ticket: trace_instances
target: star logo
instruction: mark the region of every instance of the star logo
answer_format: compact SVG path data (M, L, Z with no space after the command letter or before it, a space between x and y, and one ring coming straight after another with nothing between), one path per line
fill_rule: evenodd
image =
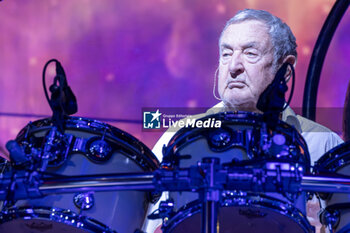
M160 112L158 108L157 111L153 112L149 111L144 111L143 114L143 128L146 129L160 129L161 125L161 121L160 116L163 114L161 113Z
M153 117L151 121L152 122L155 120L160 121L159 117L161 116L161 113L159 113L159 109L156 109L158 110L154 113L151 113L151 114Z

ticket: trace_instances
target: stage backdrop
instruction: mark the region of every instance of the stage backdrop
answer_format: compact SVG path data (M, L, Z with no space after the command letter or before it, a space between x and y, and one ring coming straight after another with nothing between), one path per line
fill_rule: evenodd
M296 91L291 105L297 108L301 107L306 74L312 51L320 30L335 0L208 0L146 0L121 1L109 0L33 0L29 1L17 0L2 0L0 5L0 144L3 148L8 140L15 138L16 134L30 121L37 120L43 115L51 115L51 111L45 98L41 82L42 69L46 61L52 58L60 60L67 74L68 81L78 100L79 112L75 115L92 118L105 118L106 123L116 126L132 134L151 148L161 133L143 132L141 123L118 123L107 119L121 119L141 121L142 107L209 107L217 103L212 94L214 73L218 63L218 37L226 21L240 9L251 8L267 10L281 18L289 25L296 36L298 45L298 57ZM350 17L348 12L338 28L329 50L323 70L318 97L318 106L335 110L332 119L318 119L341 134L341 113L349 80L350 40ZM47 82L49 86L54 76L54 65L48 68ZM35 114L25 116L20 114Z

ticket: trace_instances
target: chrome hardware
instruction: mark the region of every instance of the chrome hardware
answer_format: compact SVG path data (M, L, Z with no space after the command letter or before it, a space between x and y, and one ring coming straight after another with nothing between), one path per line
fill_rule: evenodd
M101 162L106 161L111 157L112 151L112 147L107 142L100 138L96 137L92 138L91 138L87 144L87 148L88 156L89 158L95 161Z
M81 193L77 194L73 197L73 201L76 207L77 207L81 210L87 210L93 207L94 205L94 197L92 192L87 192L89 193Z
M322 224L326 225L331 233L334 232L334 228L336 228L339 223L340 218L340 214L338 210L333 210L329 209L329 211L326 207L326 209L322 211L319 217Z
M211 145L216 149L220 149L227 146L230 142L232 137L231 138L231 133L227 130L223 129L219 129L209 134Z
M151 219L156 219L161 218L164 220L162 221L167 221L169 217L170 217L173 215L174 211L173 212L174 206L174 200L170 198L165 201L161 201L159 205L159 209L156 210L146 218Z

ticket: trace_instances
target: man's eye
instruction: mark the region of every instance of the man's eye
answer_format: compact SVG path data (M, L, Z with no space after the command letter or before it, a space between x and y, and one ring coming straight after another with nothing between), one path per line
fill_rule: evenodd
M232 54L227 52L222 54L223 57L227 57L231 55Z
M258 54L254 52L248 51L244 53L246 54L246 55L251 57L258 56Z

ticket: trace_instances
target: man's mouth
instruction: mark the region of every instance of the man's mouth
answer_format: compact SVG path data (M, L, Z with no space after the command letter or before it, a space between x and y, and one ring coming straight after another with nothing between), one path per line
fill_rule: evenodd
M229 82L227 86L228 86L229 89L238 88L243 88L245 85L245 83L240 81L233 81Z

